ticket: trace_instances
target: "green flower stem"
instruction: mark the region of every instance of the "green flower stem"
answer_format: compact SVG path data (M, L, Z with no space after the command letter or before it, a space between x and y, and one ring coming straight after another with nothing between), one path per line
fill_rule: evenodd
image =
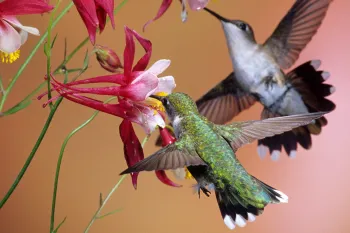
M9 198L18 185L30 164L36 153L48 129L51 122L56 111L63 99L64 98L60 97L53 106L52 110L51 110L47 120L39 136L39 137L32 150L23 167L17 176L16 180L14 182L8 191L3 199L1 200L0 205L0 209L2 208Z
M52 203L51 216L50 229L50 233L54 231L55 212L56 206L56 201L58 186L60 170L64 152L68 142L72 136L76 134L79 131L90 123L91 123L93 119L97 116L100 111L95 111L95 113L86 121L78 127L71 132L65 139L62 145L59 156L57 164L55 177L54 186L53 196ZM117 98L113 97L109 99L104 103L107 103Z
M40 47L48 35L48 34L47 30L44 35L41 37L39 41L29 55L25 61L19 69L8 86L0 102L0 112L1 112L4 106L6 100L9 94L20 76L29 63ZM74 5L73 2L70 2L58 16L54 21L52 24L52 28L54 28L57 24L68 11Z
M115 212L117 212L117 210L109 213L105 215L99 217L100 213L112 195L117 189L125 178L127 174L123 174L117 183L108 194L106 198L101 202L100 206L90 221L84 232L85 233L87 233L90 229L96 219L100 219L101 218L109 215ZM150 137L150 135L147 135L142 142L142 148L143 148L145 144L146 144Z
M88 232L95 221L95 220L99 218L99 215L102 210L109 200L114 192L115 192L122 182L126 177L126 175L122 175L119 180L116 184L108 194L106 198L103 201L98 209L95 213L91 220L90 221L88 225L84 231L84 233L86 233Z

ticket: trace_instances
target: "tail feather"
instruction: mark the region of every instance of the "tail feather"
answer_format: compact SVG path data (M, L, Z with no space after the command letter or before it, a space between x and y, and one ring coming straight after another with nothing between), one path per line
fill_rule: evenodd
M216 190L216 196L219 208L224 222L229 229L234 229L236 225L240 227L244 227L247 221L251 222L255 221L256 217L263 213L264 208L258 208L252 205L244 206L236 199L235 195L231 194L229 190L226 189L223 191ZM254 177L253 177L263 189L270 197L271 200L266 203L287 203L288 199L287 195L276 189L268 185Z
M325 98L335 92L335 88L331 85L323 83L329 78L330 74L324 71L317 71L321 63L318 59L312 61L306 62L287 74L287 80L297 92L301 95L304 102L309 111L309 112L328 111L333 111L335 108L335 104L331 101ZM275 160L279 158L280 152L283 146L289 157L295 157L298 143L305 149L310 149L312 145L311 135L319 135L321 132L323 127L327 125L327 120L325 117L321 117L314 122L306 126L302 126L285 133L268 138L263 139L258 141L258 152L261 157L265 156L267 149L270 151L271 157ZM282 116L277 113L272 112L265 108L262 113L261 119Z

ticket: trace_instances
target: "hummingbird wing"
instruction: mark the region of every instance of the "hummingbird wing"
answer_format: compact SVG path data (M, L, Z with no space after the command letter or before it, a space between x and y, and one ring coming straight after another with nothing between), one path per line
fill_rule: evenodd
M272 53L282 69L287 69L291 67L298 58L300 53L316 33L322 22L325 16L329 6L332 0L297 0L292 7L279 24L268 40L264 43L264 47L268 49Z
M198 100L196 102L200 114L206 117L210 121L217 124L225 124L242 111L248 108L254 104L256 100L254 96L240 89L235 77L234 72L232 72L222 81Z
M257 139L262 139L266 137L270 137L293 129L303 125L306 125L317 119L321 117L328 112L314 112L316 113L311 113L295 115L279 117L264 119L264 120L237 122L227 125L216 125L215 130L231 144L233 150L236 150L245 144L250 143Z
M148 171L161 170L167 170L171 169L172 170L189 166L207 165L197 154L194 149L190 149L184 146L184 141L180 139L180 140L161 149L155 153L132 166L125 170L120 174L126 174L134 172Z

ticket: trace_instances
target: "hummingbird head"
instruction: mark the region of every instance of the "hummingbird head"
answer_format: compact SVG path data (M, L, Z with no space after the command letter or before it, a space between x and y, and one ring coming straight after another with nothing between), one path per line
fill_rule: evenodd
M151 95L150 97L154 98L162 102L163 105L165 109L170 120L171 121L172 121L177 117L181 117L181 118L188 115L192 113L196 113L199 114L197 107L193 100L188 95L183 93L177 92L178 93L173 93L167 96L163 96Z
M232 42L234 44L238 44L242 43L246 41L256 43L256 42L253 30L251 26L247 23L241 20L232 20L225 18L217 13L205 7L204 10L211 14L212 15L216 18L219 19L222 24L225 35L228 41L228 42Z

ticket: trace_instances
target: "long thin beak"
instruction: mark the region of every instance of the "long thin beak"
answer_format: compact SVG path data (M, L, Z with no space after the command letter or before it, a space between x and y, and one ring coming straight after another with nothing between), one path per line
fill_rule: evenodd
M229 22L229 20L225 18L213 11L205 7L204 10L211 14L212 15L216 18L220 20L221 21L225 22Z
M162 101L163 98L165 98L160 96L154 95L150 95L150 97L156 99L160 101Z

